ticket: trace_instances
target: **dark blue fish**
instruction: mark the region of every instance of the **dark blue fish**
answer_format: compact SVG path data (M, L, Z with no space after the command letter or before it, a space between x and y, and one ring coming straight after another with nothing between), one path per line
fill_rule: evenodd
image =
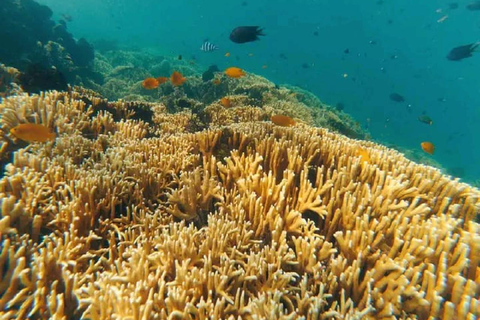
M475 1L471 3L466 6L467 9L472 11L476 11L480 10L480 1L478 0L476 1Z
M237 27L231 32L230 36L230 40L236 43L244 43L259 40L258 36L262 36L266 35L262 33L263 29L258 26L239 26L241 27Z
M459 46L452 49L447 56L447 60L458 61L472 56L472 54L480 44L480 42L476 42L478 43L475 43Z
M217 66L215 65L211 65L208 69L208 70L202 73L202 80L205 81L209 81L215 78L215 72L218 72L219 70Z
M219 49L219 47L217 45L213 44L208 41L205 41L200 48L201 51L208 52L214 51Z
M458 8L459 7L458 3L454 2L456 3L449 3L448 8L449 6L449 9L453 10Z
M419 121L426 124L431 125L433 124L433 121L428 115L424 114L423 114L418 117L418 119Z
M396 102L404 102L405 100L405 98L401 95L397 93L391 93L389 96L391 100L395 101Z

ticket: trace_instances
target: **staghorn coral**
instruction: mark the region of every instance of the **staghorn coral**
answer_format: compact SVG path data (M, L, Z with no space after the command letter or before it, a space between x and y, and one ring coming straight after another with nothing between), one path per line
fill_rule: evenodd
M192 112L169 114L165 105L149 103L109 102L85 91L8 97L1 104L2 144L14 148L0 183L0 280L0 317L4 318L167 319L261 319L380 319L472 319L480 317L480 226L475 220L480 210L480 190L441 174L439 170L409 161L401 153L372 142L362 142L304 124L291 128L279 127L251 116L242 117L242 123L216 122L207 130L196 132ZM25 120L46 124L59 133L54 143L20 146L8 135L8 128ZM253 115L262 109L243 105L239 102L230 109ZM360 146L369 152L369 162L361 162L356 152Z

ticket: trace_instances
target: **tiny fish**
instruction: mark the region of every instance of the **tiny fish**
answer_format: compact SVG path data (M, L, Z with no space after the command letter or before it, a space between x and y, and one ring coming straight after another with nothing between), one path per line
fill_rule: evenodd
M225 74L230 77L233 78L240 78L244 76L245 76L245 72L241 69L237 67L230 67L225 70Z
M25 124L20 124L10 129L10 133L17 138L23 140L27 142L45 142L49 140L55 140L55 133L51 132L50 129L43 125L39 124L27 123L23 123Z
M150 77L149 77L144 80L143 80L142 84L143 88L148 89L146 90L151 90L156 88L159 86L159 82L156 78Z
M448 15L446 15L442 16L439 20L438 18L437 23L441 23L445 21L448 17Z
M458 8L459 7L458 3L449 3L448 7L449 7L450 10L453 10Z
M275 115L271 116L271 121L275 124L281 126L290 127L288 126L293 126L296 124L295 120L290 117L283 115Z
M156 79L159 84L159 85L164 83L168 81L170 79L166 77L157 77Z
M433 120L427 115L423 114L418 117L418 119L419 121L426 124L431 125L433 124Z
M186 79L180 72L174 71L171 75L170 79L173 86L179 86L183 85L183 84L186 80Z
M229 98L225 97L224 97L220 99L220 103L226 108L230 108L231 106L231 100Z
M427 153L433 155L435 148L435 147L432 142L424 141L426 142L422 142L421 145L422 150Z
M357 149L355 153L356 156L360 157L360 159L361 163L365 162L370 163L370 158L369 154L367 150L361 147L357 147Z
M392 101L399 102L404 102L405 100L405 98L401 95L397 93L391 93L389 96L389 97Z
M219 47L217 45L213 44L208 41L205 41L200 48L201 51L207 52L211 52L219 49Z

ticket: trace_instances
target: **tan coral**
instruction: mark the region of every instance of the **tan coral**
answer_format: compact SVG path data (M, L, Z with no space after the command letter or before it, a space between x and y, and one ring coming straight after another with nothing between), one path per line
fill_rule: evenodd
M2 247L0 254L0 318L55 318L214 319L302 318L309 319L471 319L480 317L480 227L476 220L480 211L480 190L443 175L436 169L411 162L398 152L374 143L352 140L324 129L312 128L304 124L285 129L263 121L264 109L239 104L228 110L204 131L198 131L194 113L186 111L174 115L167 113L164 104L109 102L86 92L54 93L37 96L9 97L1 103L3 143L15 147L0 183L0 231ZM8 134L8 128L22 121L44 123L56 128L58 135L54 143L18 146ZM359 147L367 150L370 160L366 161L356 154ZM224 111L214 102L205 112Z

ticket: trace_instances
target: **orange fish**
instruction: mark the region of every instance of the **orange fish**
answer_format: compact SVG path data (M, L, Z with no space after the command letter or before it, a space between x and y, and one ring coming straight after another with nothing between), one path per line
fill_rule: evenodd
M157 79L150 77L148 78L146 78L142 83L143 88L147 89L148 90L154 89L158 87L159 86L159 82Z
M170 79L166 77L157 77L156 80L158 81L159 85L160 85L168 81Z
M183 85L183 84L186 80L186 79L180 72L174 71L171 76L170 78L173 85L175 86L179 86Z
M225 70L225 74L230 77L233 78L240 78L244 76L245 76L245 72L241 69L237 67L230 67Z
M232 107L231 106L231 102L229 98L225 97L224 97L220 99L220 103L226 108Z
M421 147L423 151L432 155L433 155L435 148L434 144L430 142L426 141L421 143Z
M266 65L262 65L262 69L265 69L269 66Z
M215 85L219 85L221 82L221 80L217 78L213 80L213 84Z
M369 163L370 161L370 159L369 154L367 150L361 147L358 147L356 151L356 156L359 156L360 158L361 163L365 162Z
M50 129L45 126L40 124L28 123L23 123L25 124L20 124L10 129L10 133L17 138L23 140L27 142L45 142L49 140L55 140L55 133L51 132Z
M229 57L230 55L229 51L228 53L227 51L225 54L225 57Z
M274 115L271 117L271 121L275 124L281 126L290 127L288 126L293 126L296 124L295 120L290 117L282 115Z

